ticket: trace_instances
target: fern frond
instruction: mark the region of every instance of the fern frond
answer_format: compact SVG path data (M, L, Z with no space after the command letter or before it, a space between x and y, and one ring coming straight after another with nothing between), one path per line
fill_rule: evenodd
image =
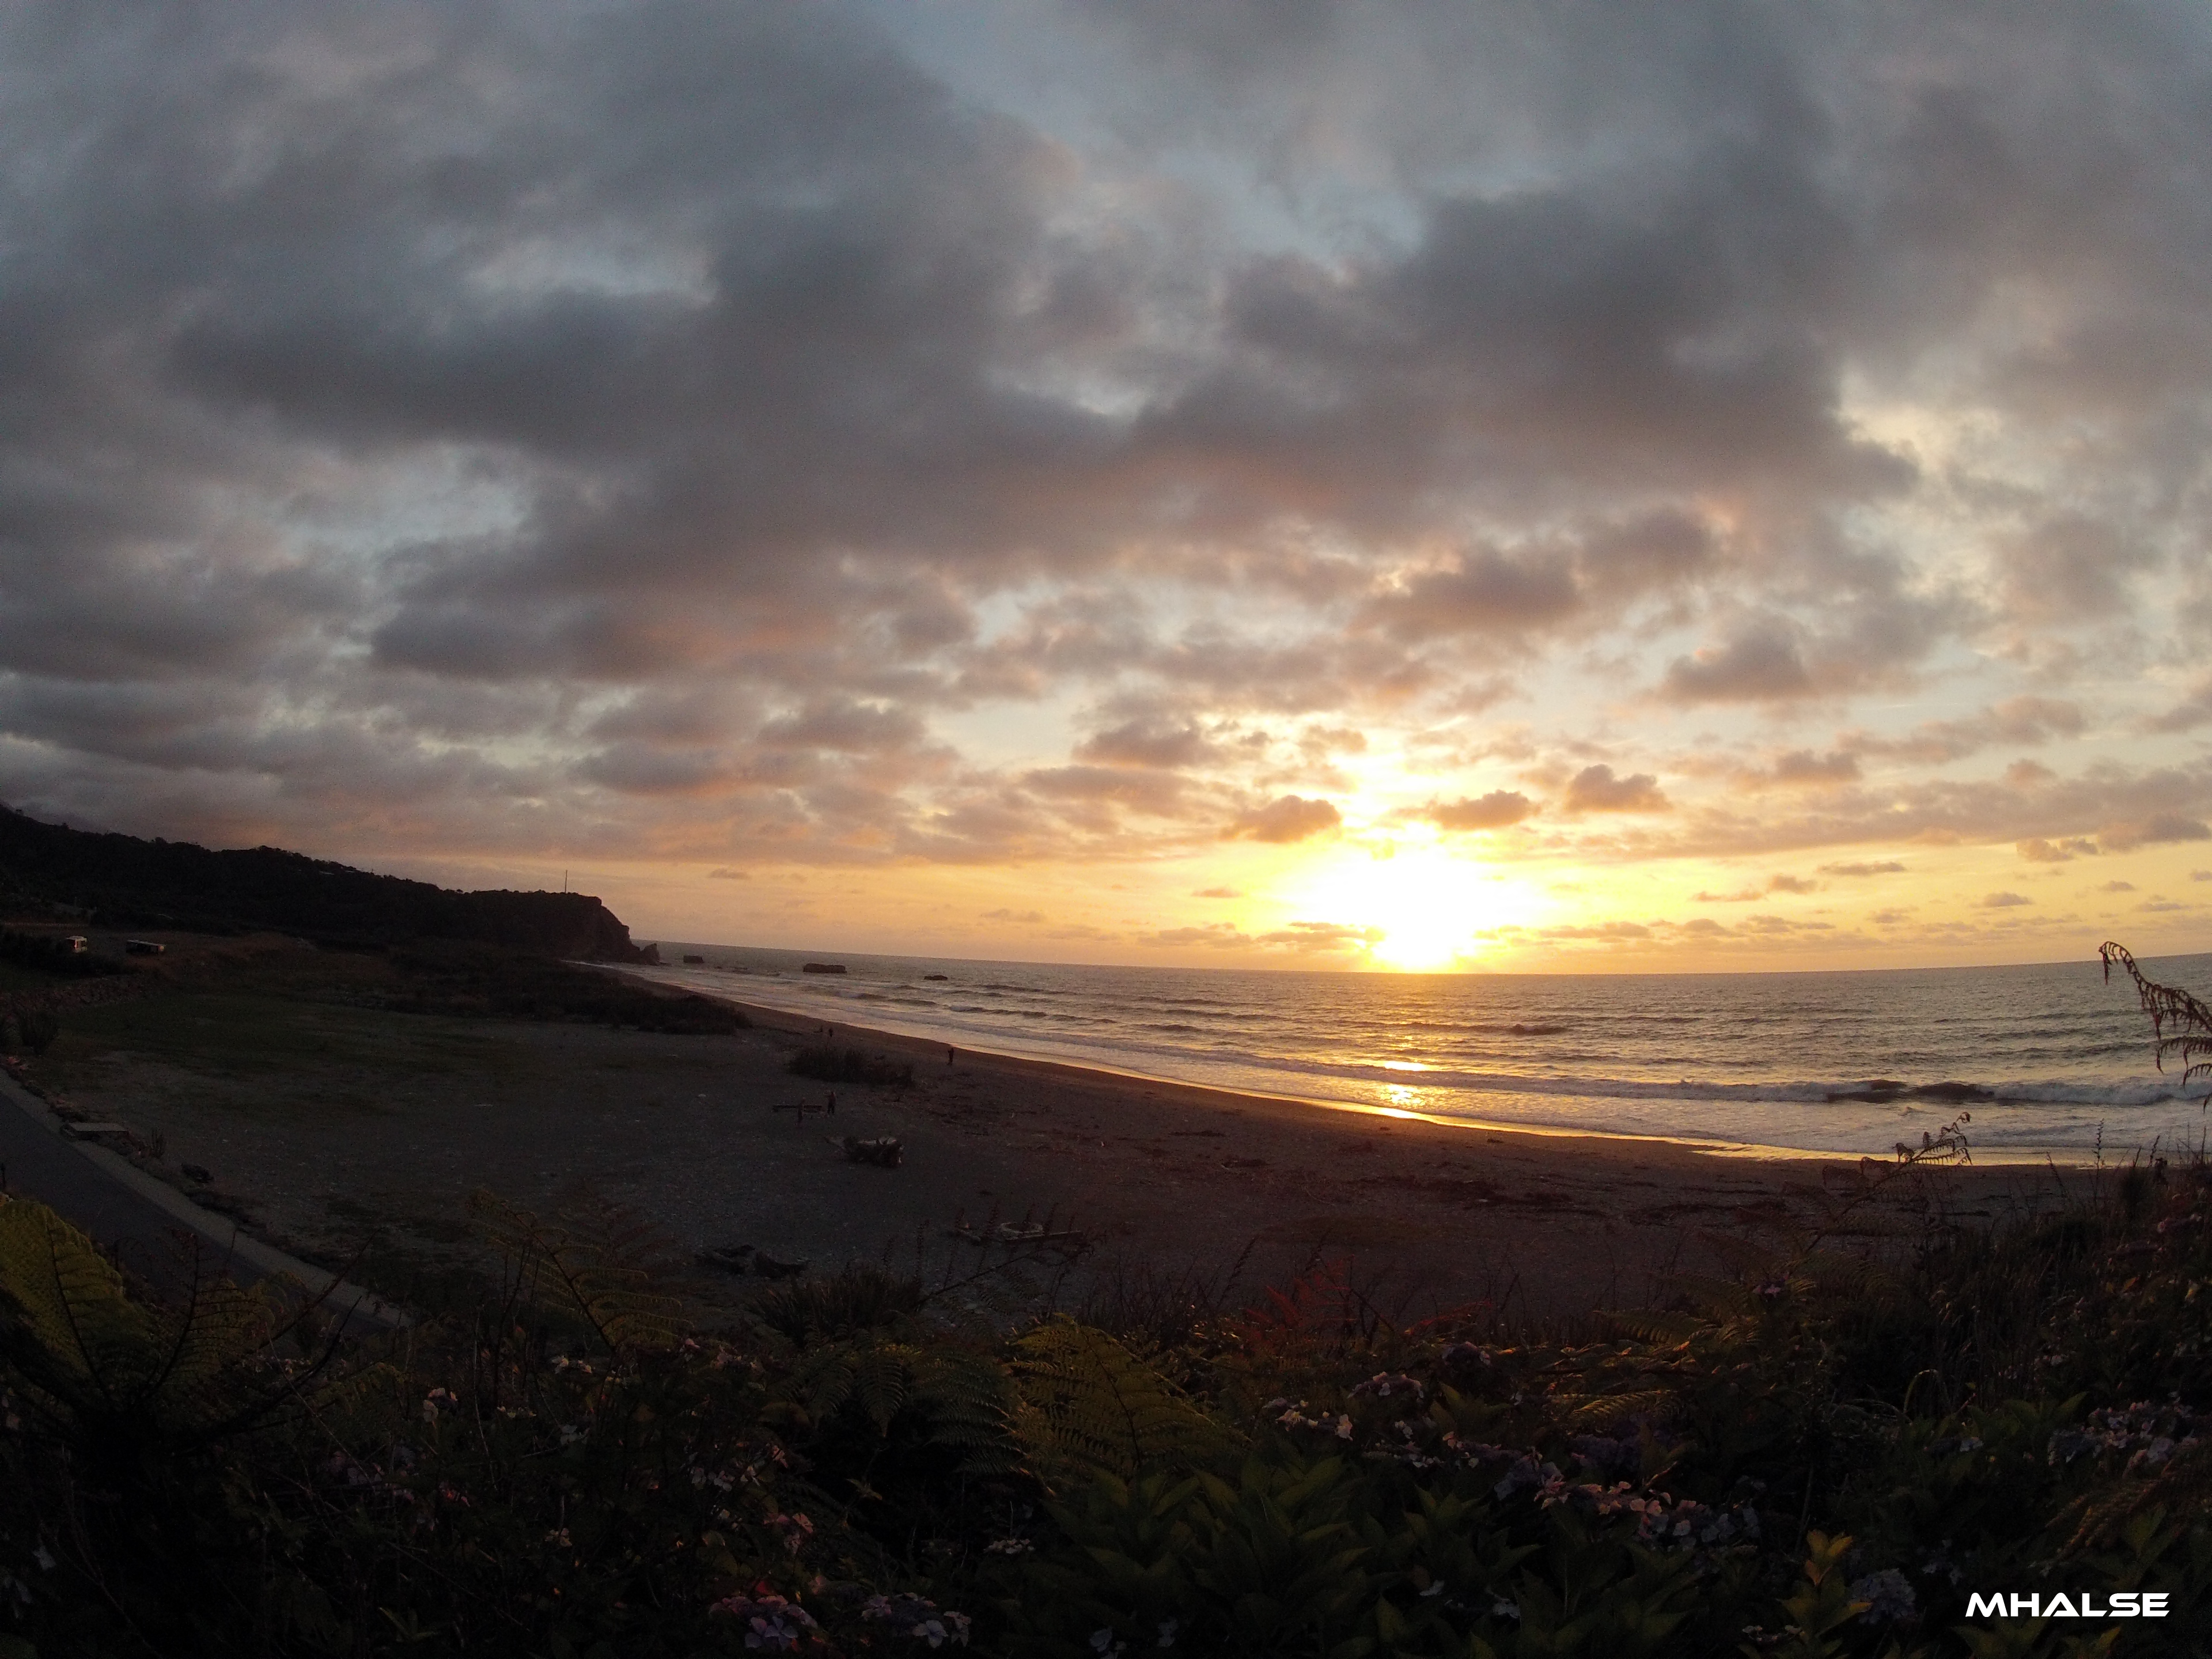
M1705 1315L1687 1311L1647 1310L1608 1310L1601 1316L1607 1324L1632 1338L1654 1346L1679 1346L1710 1328L1711 1322Z
M2114 965L2121 967L2133 982L2142 1007L2153 1024L2155 1061L2162 1071L2170 1054L2181 1060L2183 1089L2212 1077L2212 1009L2185 990L2147 979L2127 949L2108 940L2099 947L2105 976L2108 982Z
M147 1392L161 1373L164 1356L155 1322L146 1310L128 1300L120 1274L83 1235L41 1203L19 1199L0 1205L0 1295L15 1317L0 1322L0 1343L30 1382L76 1410L94 1405L112 1410Z
M585 1197L559 1223L541 1221L535 1214L479 1189L468 1199L468 1207L488 1241L502 1259L510 1281L525 1301L554 1311L580 1315L610 1350L672 1346L690 1328L682 1297L654 1290L659 1267L671 1257L665 1241L653 1226L613 1206Z
M929 1417L931 1441L965 1453L960 1467L964 1473L1001 1473L1018 1462L1013 1437L1014 1393L1007 1372L990 1356L947 1346L923 1350L911 1370L912 1399Z
M854 1395L862 1410L874 1424L878 1433L886 1433L893 1419L906 1407L909 1395L909 1376L916 1351L900 1342L872 1342L860 1350L855 1359Z
M1677 1389L1652 1388L1613 1393L1600 1393L1585 1395L1554 1395L1552 1403L1568 1423L1593 1426L1637 1419L1662 1421L1674 1414L1682 1404Z
M1158 1462L1198 1463L1217 1457L1229 1445L1229 1431L1192 1405L1168 1381L1107 1333L1066 1321L1039 1327L1016 1341L1015 1376L1020 1399L1017 1431L1042 1462L1127 1478L1146 1465Z

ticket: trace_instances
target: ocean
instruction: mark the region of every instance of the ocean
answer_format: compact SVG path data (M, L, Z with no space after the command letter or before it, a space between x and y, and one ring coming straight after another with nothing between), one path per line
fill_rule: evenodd
M702 955L704 964L648 970L655 979L715 995L963 1047L1086 1065L1137 1075L1478 1124L1668 1138L1734 1150L1885 1155L1969 1111L1966 1130L1976 1159L2124 1160L2141 1151L2199 1146L2212 1124L2199 1103L2209 1085L2183 1091L2177 1066L2156 1069L2148 1022L2124 976L2106 984L2097 962L1946 969L1737 975L1403 975L1133 968L818 954L662 941L663 956ZM2145 961L2145 973L2212 1000L2212 954ZM803 973L808 959L843 963L842 975Z

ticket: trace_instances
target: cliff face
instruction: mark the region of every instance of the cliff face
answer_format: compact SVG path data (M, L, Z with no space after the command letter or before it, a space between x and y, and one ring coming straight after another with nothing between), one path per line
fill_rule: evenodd
M623 923L596 898L583 895L499 890L464 892L367 872L272 848L213 851L196 845L66 829L0 806L0 902L14 907L70 905L110 926L231 932L266 927L325 941L380 944L422 938L479 941L554 957L610 961L646 961Z

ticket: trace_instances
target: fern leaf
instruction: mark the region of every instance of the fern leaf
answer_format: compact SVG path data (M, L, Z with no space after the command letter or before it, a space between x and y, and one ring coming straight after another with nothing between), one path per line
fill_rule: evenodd
M1063 1322L1040 1327L1018 1340L1014 1369L1021 1401L1017 1430L1041 1458L1094 1474L1107 1473L1127 1478L1154 1462L1190 1463L1210 1460L1226 1448L1228 1432L1182 1397L1170 1382L1103 1331Z
M36 1385L76 1409L96 1404L112 1408L146 1392L158 1376L163 1356L154 1320L125 1296L121 1275L84 1236L42 1204L17 1199L0 1206L0 1293L15 1316L0 1331L9 1355Z
M618 1207L584 1196L573 1207L576 1212L551 1224L480 1188L468 1200L471 1213L506 1266L509 1278L523 1297L538 1307L580 1316L611 1350L672 1346L689 1328L682 1298L652 1288L670 1252L658 1231Z

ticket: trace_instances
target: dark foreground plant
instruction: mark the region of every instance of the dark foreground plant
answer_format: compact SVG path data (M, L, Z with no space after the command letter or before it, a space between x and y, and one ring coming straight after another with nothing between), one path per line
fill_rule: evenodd
M2212 1645L2212 1422L2197 1413L2212 1343L2212 1184L2201 1161L2154 1161L2092 1178L2052 1211L1975 1225L1954 1212L1936 1141L1863 1171L1801 1235L1734 1247L1733 1266L1575 1340L1516 1340L1486 1316L1394 1325L1328 1267L1238 1312L996 1328L910 1277L874 1268L765 1288L751 1317L711 1333L652 1270L649 1239L604 1206L551 1219L480 1200L498 1285L476 1311L356 1347L318 1372L297 1333L222 1314L200 1349L191 1310L125 1312L76 1239L35 1205L0 1207L1 1235L46 1243L0 1253L8 1322L0 1479L0 1655L615 1655L920 1654L1435 1656L1795 1655L1848 1659L2200 1652ZM2158 1621L1970 1616L1970 1595L2166 1595ZM161 1372L229 1381L151 1384L155 1340L211 1357Z

